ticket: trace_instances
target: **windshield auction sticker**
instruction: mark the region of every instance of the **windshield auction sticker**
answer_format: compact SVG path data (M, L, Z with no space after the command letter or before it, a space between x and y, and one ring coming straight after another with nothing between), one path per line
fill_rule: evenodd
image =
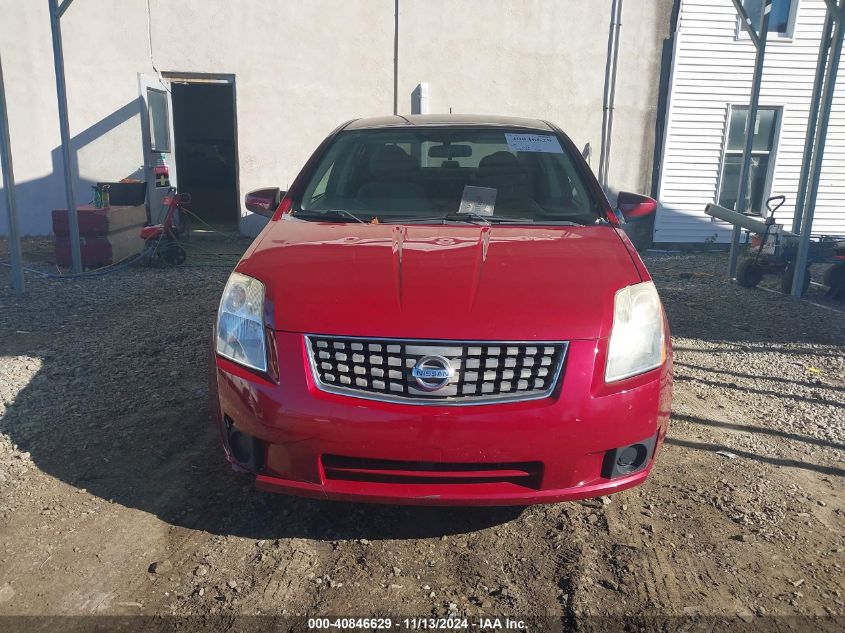
M493 216L497 190L496 188L472 186L467 185L464 188L458 212L460 214L470 214L488 216Z
M557 137L552 135L519 134L513 133L505 133L508 148L512 151L521 152L564 153Z

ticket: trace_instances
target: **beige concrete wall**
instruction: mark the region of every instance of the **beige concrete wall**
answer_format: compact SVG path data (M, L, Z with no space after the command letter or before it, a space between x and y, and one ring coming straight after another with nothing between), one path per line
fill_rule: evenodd
M611 0L568 0L560 2L545 0L524 0L516 2L491 2L487 0L402 0L400 14L400 110L409 111L411 90L422 80L430 84L431 112L476 113L534 117L553 121L566 131L580 149L588 141L597 152L600 141L603 88Z
M234 74L236 85L240 193L265 185L287 186L321 139L343 120L393 112L394 0L256 0L236 2L229 0L150 0L149 35L147 0L75 0L63 19L71 133L79 168L78 203L88 202L91 182L138 175L142 161L137 74L154 72L150 54L150 38L155 66L162 72ZM410 94L419 81L430 82L432 112L492 113L546 118L560 124L580 147L590 141L597 165L610 0L401 0L399 42L399 113L410 113ZM25 235L50 233L50 208L65 205L47 1L0 0L0 49L6 78L21 226ZM627 0L624 7L611 188L649 191L661 42L668 35L671 0ZM254 234L262 220L244 212L243 231Z
M658 118L666 114L657 112L661 66L664 43L668 43L671 29L670 21L673 4L672 0L627 0L623 5L611 158L609 174L609 186L617 191L625 190L649 194L651 188L652 166L655 151L660 152L662 148L655 148L655 129ZM671 57L666 57L666 65L671 64ZM671 47L667 52L671 56Z

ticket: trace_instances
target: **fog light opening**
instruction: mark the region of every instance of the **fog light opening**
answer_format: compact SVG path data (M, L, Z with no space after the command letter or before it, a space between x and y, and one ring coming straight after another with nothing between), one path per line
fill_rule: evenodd
M647 455L647 448L642 444L636 444L624 448L617 458L617 467L621 470L634 470L643 465Z
M224 439L227 451L238 464L249 471L258 473L263 463L263 443L258 439L238 429L229 416L224 416Z
M253 457L252 452L252 443L250 437L233 428L229 434L229 443L231 452L234 458L239 462L243 464L251 461Z
M605 454L602 467L602 477L612 479L632 474L646 467L652 455L657 437L656 435L643 441L609 450Z

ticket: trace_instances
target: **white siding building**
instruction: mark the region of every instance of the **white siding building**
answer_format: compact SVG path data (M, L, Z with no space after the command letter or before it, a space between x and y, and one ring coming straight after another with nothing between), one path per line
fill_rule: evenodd
M716 200L731 208L735 202L743 143L743 129L749 99L756 49L746 34L740 30L732 0L681 0L676 33L664 140L657 195L661 205L655 222L654 241L659 244L708 241L729 242L731 227L704 214L705 205ZM751 208L759 208L769 195L785 194L787 203L778 211L779 222L790 228L795 205L820 39L825 17L825 0L775 0L766 53L752 166ZM840 77L834 99L816 211L813 233L845 234L845 75L840 65Z

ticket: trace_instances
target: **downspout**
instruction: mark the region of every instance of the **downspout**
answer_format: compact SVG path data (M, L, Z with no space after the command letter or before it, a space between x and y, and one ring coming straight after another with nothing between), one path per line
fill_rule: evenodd
M611 144L616 81L621 24L622 0L612 0L610 28L608 40L608 47L604 89L602 131L599 170L599 181L603 189L607 190Z
M399 0L395 0L394 5L394 48L393 71L393 114L398 115L398 96L399 48Z

